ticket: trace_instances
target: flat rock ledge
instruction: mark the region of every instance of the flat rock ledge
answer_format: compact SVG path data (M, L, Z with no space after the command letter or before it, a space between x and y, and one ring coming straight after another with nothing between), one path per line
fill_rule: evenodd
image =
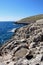
M32 23L30 24L15 30L15 33L14 31L15 35L11 38L13 39L10 40L6 43L0 48L0 65L43 65L43 20L39 20L34 23ZM39 24L40 21L41 24Z

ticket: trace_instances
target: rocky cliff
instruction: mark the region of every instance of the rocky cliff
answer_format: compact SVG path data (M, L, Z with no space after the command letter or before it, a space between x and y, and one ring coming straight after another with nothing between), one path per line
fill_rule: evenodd
M39 20L38 20L35 22L25 26L18 29L16 29L14 33L15 33L11 40L10 40L6 43L0 48L0 65L43 65L43 19Z

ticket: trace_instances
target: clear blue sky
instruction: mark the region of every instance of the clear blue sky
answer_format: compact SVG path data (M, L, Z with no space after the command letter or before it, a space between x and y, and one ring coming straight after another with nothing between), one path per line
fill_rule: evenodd
M0 0L0 21L3 20L18 20L22 18L30 16L39 14L43 14L43 0Z

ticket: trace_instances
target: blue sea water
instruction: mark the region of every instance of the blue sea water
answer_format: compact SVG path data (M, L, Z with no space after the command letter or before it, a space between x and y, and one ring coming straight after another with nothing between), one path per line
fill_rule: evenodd
M12 21L13 22L0 22L0 44L2 44L9 40L12 36L13 36L14 32L10 31L16 28L19 28L25 25L21 24L16 24Z

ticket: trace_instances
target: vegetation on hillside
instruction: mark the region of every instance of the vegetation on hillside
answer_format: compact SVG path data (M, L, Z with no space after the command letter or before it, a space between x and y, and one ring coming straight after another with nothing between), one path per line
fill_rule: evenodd
M28 23L33 21L34 23L36 20L43 19L43 14L39 14L41 15L37 15L24 18L16 22L19 23Z

